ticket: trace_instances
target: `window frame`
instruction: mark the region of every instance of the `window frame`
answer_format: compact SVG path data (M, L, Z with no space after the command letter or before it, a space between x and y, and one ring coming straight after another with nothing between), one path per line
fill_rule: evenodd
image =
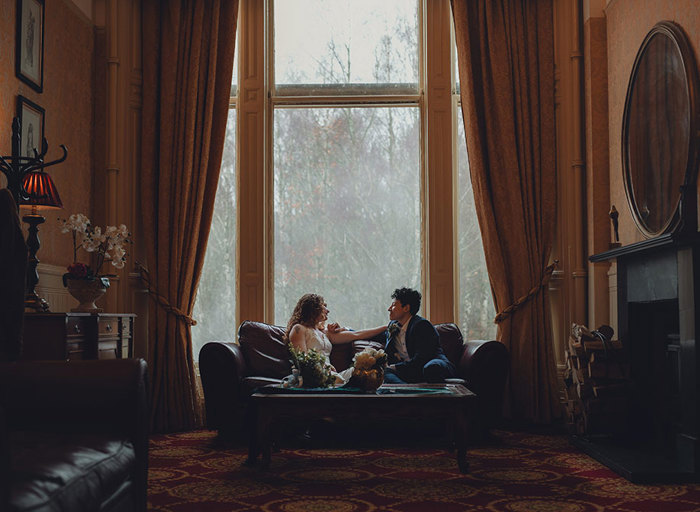
M419 60L419 89L417 94L380 95L372 94L355 96L345 95L306 96L276 95L274 89L273 0L240 0L239 41L243 50L239 52L239 75L237 110L237 157L239 176L237 275L236 325L245 320L274 321L274 171L273 116L276 109L303 106L418 106L420 114L420 156L421 254L423 307L421 313L435 323L456 321L458 310L456 275L458 270L455 240L456 221L455 208L455 153L454 136L452 18L449 0L434 1L418 0Z

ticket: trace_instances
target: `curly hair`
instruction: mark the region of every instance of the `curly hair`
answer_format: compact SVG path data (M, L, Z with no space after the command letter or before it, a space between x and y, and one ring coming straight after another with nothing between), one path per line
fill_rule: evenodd
M285 337L288 342L289 334L294 325L301 324L307 327L314 327L316 321L322 313L322 309L325 303L325 299L321 296L316 294L309 293L303 295L298 301L288 322Z
M390 297L397 300L404 306L410 305L410 314L413 315L417 314L418 310L420 309L421 299L422 298L421 293L410 288L402 287L404 288L397 288Z

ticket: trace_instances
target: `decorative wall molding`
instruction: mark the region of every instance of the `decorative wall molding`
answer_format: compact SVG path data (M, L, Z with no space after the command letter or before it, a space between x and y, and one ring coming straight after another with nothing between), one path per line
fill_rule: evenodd
M552 320L554 353L557 364L561 365L565 360L564 353L572 322L586 323L586 301L588 264L586 260L585 239L585 184L584 126L582 92L583 55L581 31L581 12L579 3L568 0L554 0L555 106L558 186L557 230L552 258L560 261L561 280L555 279L561 288L549 297L552 302Z
M63 267L47 264L39 263L37 269L39 276L39 281L35 289L38 295L43 298L48 302L51 312L68 312L73 308L77 306L77 302L70 295L65 287L63 286L62 277L67 270Z

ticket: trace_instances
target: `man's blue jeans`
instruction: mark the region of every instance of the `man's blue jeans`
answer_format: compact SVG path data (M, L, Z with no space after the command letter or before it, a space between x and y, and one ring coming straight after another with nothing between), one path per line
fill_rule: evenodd
M407 375L401 371L397 372L389 368L385 369L384 383L391 384L402 384L414 382L418 382L439 383L443 382L448 378L453 378L455 374L455 368L452 363L443 359L437 358L431 360L423 366L422 371L420 376L416 375Z

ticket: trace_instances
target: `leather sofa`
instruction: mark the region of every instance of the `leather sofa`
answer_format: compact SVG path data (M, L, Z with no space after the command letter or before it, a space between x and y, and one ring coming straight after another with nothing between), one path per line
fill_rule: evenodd
M200 350L199 365L205 400L208 427L218 430L222 437L235 437L242 432L244 410L248 398L254 389L261 386L280 383L283 378L291 373L288 348L284 340L285 328L260 322L244 321L239 328L237 342L212 341L205 344ZM478 396L478 403L473 432L476 437L481 437L501 417L504 390L509 369L509 354L504 345L496 341L469 340L465 342L458 326L452 323L443 323L435 326L440 336L440 343L446 355L457 369L458 380L451 381L463 383ZM331 355L331 362L339 372L350 366L354 355L369 346L376 348L383 347L385 336L381 335L373 339L334 346Z
M146 362L140 358L104 361L55 361L0 363L0 494L0 510L17 511L123 511L146 510L147 495L148 427L146 388Z

